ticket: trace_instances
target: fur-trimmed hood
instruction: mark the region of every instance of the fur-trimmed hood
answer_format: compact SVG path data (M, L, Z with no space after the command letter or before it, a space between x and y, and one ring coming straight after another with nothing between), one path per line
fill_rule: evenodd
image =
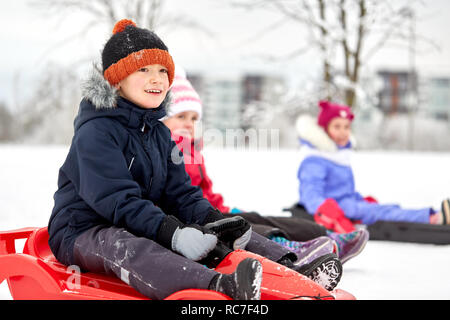
M92 67L86 80L82 84L81 92L83 97L87 99L93 104L96 109L111 109L117 107L117 99L119 98L119 94L117 89L109 84L103 76L101 69L99 65L94 63Z
M159 107L154 109L145 109L140 107L120 96L118 90L109 83L103 76L100 68L94 64L87 78L82 85L82 91L83 99L80 105L79 111L74 123L75 130L88 121L95 118L106 117L114 118L127 126L134 127L142 126L143 122L148 122L161 119L165 117L166 113L166 108L170 101L170 91Z
M312 147L322 151L330 152L334 152L340 149L336 144L327 134L322 127L317 124L317 119L309 115L302 115L298 117L295 126L297 135L301 142L310 144ZM350 136L350 143L348 147L351 148L355 147L356 143L354 136Z
M315 148L319 150L331 152L339 150L336 144L317 123L316 119L309 115L302 115L297 118L296 124L296 131L298 136L300 140L308 143Z
M355 140L353 136L351 136L349 144L344 147L339 147L317 123L317 120L313 117L309 115L301 115L296 122L296 131L302 147L301 150L301 158L304 159L310 156L315 156L326 159L335 163L348 166L350 165L351 159L352 148L355 144Z

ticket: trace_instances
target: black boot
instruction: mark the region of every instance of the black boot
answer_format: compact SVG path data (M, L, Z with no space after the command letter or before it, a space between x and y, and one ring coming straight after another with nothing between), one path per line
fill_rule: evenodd
M294 265L292 261L288 259L284 259L278 262L279 263L302 274L306 276L329 291L333 290L337 285L341 278L343 269L342 268L342 264L334 253L330 253L322 256L318 258L307 264L299 266Z
M235 300L260 300L260 290L262 278L262 268L261 264L258 260L247 258L241 261L234 272L230 274L219 274L213 278L209 286L209 290L214 290L225 294Z

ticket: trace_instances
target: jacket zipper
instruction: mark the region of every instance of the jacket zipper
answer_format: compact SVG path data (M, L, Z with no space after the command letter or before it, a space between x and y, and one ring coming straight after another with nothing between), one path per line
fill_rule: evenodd
M148 188L148 192L150 192L153 180L153 175L150 179L150 182ZM142 134L143 132L144 134L145 130L146 125L144 121L142 128L141 129ZM145 141L143 141L143 144L145 144ZM134 160L134 156L133 159L131 160ZM131 163L130 166L131 168ZM144 140L143 138L142 140ZM145 150L145 147L144 148Z
M135 156L133 156L128 167L129 172L130 171L133 163L135 159Z
M128 167L129 172L130 171L132 166L135 159L135 156L133 156ZM145 123L144 123L141 129L141 132L144 132L145 128Z
M148 188L149 192L150 192L152 184L153 179L153 175L150 180L149 187Z

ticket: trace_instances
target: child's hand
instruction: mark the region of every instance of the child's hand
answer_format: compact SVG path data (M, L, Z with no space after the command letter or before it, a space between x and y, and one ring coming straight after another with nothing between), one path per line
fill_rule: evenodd
M196 261L200 260L206 257L210 251L212 251L216 246L218 239L215 234L206 228L195 224L185 224L172 215L168 215L163 220L159 228L157 236L155 240L160 244L167 248L179 253L189 259Z
M251 237L252 230L250 225L243 217L239 216L234 216L230 218L226 218L209 223L204 227L214 232L218 237L222 241L233 250L241 249L245 249L245 248Z
M210 251L215 248L218 240L217 236L212 233L208 230L197 225L187 225L181 228L177 228L174 233L172 239L172 250L181 254L187 258L196 261L200 260L206 257Z
M355 231L355 228L351 221L346 217L344 212L339 205L335 200L331 198L327 198L318 208L314 215L315 222L324 226L328 229L340 233L347 233Z

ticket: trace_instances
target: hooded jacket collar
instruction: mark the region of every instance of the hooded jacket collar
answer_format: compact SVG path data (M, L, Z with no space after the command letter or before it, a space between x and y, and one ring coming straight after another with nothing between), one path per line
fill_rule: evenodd
M303 159L313 156L329 160L340 165L351 166L351 156L353 141L354 141L352 137L351 140L346 146L340 147L335 143L317 123L314 117L307 115L301 115L296 122L296 130L301 146L301 158Z
M321 127L317 124L315 119L311 116L307 115L302 115L297 119L296 124L296 129L298 137L302 145L308 145L309 147L317 149L321 151L333 152L338 150L337 146Z
M297 119L296 124L296 131L301 145L306 145L317 150L327 152L334 152L345 149L350 149L354 147L356 142L352 135L349 142L346 146L341 147L336 144L328 135L323 128L318 125L316 119L309 115L302 115Z
M145 125L152 126L160 119L166 115L166 108L170 99L168 94L159 107L154 109L145 109L138 106L132 102L120 96L117 89L109 84L103 76L98 66L94 65L87 79L82 86L82 93L84 97L80 105L79 111L74 123L76 130L84 123L92 119L100 117L112 117L118 120L127 127L134 128L141 128Z

